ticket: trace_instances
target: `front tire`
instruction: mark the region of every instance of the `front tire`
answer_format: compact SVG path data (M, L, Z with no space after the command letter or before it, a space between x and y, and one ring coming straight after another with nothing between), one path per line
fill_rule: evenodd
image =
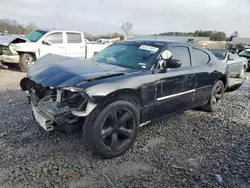
M225 90L223 82L220 80L218 80L213 87L210 97L209 101L206 105L205 104L202 108L207 111L212 112L218 109L220 105L223 101L224 96L224 92Z
M139 126L139 118L138 111L134 104L128 101L122 100L118 100L108 104L107 106L101 105L97 106L91 114L86 118L83 129L85 133L86 140L92 151L97 154L103 158L113 158L123 154L134 144L138 132Z
M27 72L31 66L35 59L32 55L28 53L23 53L25 54L21 54L20 57L19 63L19 67L22 72Z

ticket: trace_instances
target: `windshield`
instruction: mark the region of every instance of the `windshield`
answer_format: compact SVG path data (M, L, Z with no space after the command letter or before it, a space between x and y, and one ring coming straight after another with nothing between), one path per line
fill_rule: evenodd
M150 70L152 67L157 61L157 57L161 50L163 46L162 44L152 44L148 45L140 43L132 43L130 44L114 44L106 48L102 51L98 53L93 57L92 56L92 60L97 61L103 63L113 64L114 65L123 67L128 68L140 70Z
M228 51L222 50L218 50L210 49L210 50L213 54L215 56L219 59L222 60L224 60L226 56L227 52Z
M36 42L43 36L47 33L47 31L39 30L34 30L36 31L32 31L32 32L27 34L25 37L26 38L33 42Z
M244 50L238 54L241 56L245 56L250 57L250 49L246 49Z

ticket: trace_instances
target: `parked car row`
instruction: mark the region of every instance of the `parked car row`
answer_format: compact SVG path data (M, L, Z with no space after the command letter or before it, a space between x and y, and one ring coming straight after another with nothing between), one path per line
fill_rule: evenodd
M6 35L0 37L0 61L10 63L14 63L19 64L21 71L26 72L29 68L36 60L45 55L49 53L66 56L73 57L81 58L85 59L90 58L96 53L107 47L110 44L87 44L83 33L75 31L68 31L54 30L48 31L40 30L36 30L23 37L12 35Z
M248 61L248 70L250 70L250 48L247 48L245 49L239 53L239 56L242 57L246 58Z
M249 66L248 61L249 60L243 57L241 57L236 53L232 53L226 50L210 49L209 49L218 59L224 63L227 63L229 67L229 76L232 77L243 78L246 70L248 70Z
M29 100L35 120L47 131L62 128L67 131L81 127L88 144L93 152L104 158L111 158L119 156L128 150L133 144L137 136L139 127L181 111L197 107L201 107L209 112L218 109L223 100L224 92L228 85L229 69L227 64L219 60L208 50L192 44L170 41L158 41L136 40L119 42L111 45L95 55L91 59L85 60L50 54L41 57L30 68L26 77L21 80L20 84L23 91L27 91ZM42 40L46 43L53 43L45 36ZM67 36L67 32L61 35Z

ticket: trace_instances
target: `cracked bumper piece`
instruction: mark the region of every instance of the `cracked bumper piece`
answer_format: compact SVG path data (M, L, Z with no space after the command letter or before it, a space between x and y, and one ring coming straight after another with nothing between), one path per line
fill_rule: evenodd
M66 106L62 107L58 107L58 103L56 102L48 102L40 104L39 104L35 107L32 103L32 109L35 120L39 123L39 125L45 129L46 131L50 131L53 130L56 125L64 125L73 124L77 122L78 121L78 117L74 116L71 112L70 108Z
M0 61L8 63L19 63L19 55L0 55Z

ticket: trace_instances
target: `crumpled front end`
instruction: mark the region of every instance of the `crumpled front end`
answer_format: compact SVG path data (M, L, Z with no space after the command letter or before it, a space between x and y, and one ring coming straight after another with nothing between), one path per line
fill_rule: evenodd
M28 98L30 103L32 107L33 114L35 119L46 131L50 131L58 127L63 128L71 126L75 126L76 127L84 121L84 117L88 115L93 109L96 105L91 100L83 91L75 90L72 88L56 88L48 87L38 84L31 80L27 78L23 78L20 84L23 91L29 92Z
M13 44L11 44L8 46L0 45L0 61L10 63L19 63L19 55L17 51L16 52L17 46Z
M0 37L0 61L10 63L19 63L19 55L17 51L18 47L19 48L18 44L25 43L29 41L28 39L21 37L13 35L5 35Z

